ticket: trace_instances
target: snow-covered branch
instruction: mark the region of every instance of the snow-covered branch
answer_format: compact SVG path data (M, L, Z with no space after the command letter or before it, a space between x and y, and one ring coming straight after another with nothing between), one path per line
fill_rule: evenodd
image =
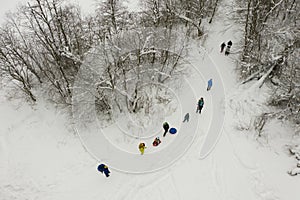
M272 7L270 11L266 14L264 20L264 24L266 22L270 14L284 1L282 0L280 1Z
M75 61L73 62L81 64L82 62L82 60L73 54L69 51L64 50L66 49L62 49L60 50L61 56L63 56L69 59Z
M186 21L190 23L194 26L199 30L201 30L201 28L198 24L198 23L191 19L183 15L175 13L175 17L176 15L177 17Z

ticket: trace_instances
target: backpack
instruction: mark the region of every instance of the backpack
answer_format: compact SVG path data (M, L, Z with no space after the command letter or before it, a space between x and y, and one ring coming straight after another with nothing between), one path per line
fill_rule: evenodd
M204 102L200 100L199 99L198 104L199 106L203 106L204 104Z

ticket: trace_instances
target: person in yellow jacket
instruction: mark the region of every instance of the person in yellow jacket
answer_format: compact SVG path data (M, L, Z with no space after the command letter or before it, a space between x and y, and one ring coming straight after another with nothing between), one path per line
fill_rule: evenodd
M144 154L144 150L148 147L145 146L145 143L140 143L139 145L139 149L141 153L142 156Z

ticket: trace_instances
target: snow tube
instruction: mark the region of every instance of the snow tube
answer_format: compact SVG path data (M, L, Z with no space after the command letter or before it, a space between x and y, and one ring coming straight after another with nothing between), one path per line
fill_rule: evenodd
M171 128L169 131L170 134L176 134L177 131L176 128Z

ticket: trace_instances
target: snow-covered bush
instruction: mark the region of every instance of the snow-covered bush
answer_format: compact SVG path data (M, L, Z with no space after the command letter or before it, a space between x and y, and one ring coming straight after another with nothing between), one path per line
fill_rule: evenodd
M299 174L300 174L300 168L298 167L297 167L293 169L288 172L291 176L295 176Z

